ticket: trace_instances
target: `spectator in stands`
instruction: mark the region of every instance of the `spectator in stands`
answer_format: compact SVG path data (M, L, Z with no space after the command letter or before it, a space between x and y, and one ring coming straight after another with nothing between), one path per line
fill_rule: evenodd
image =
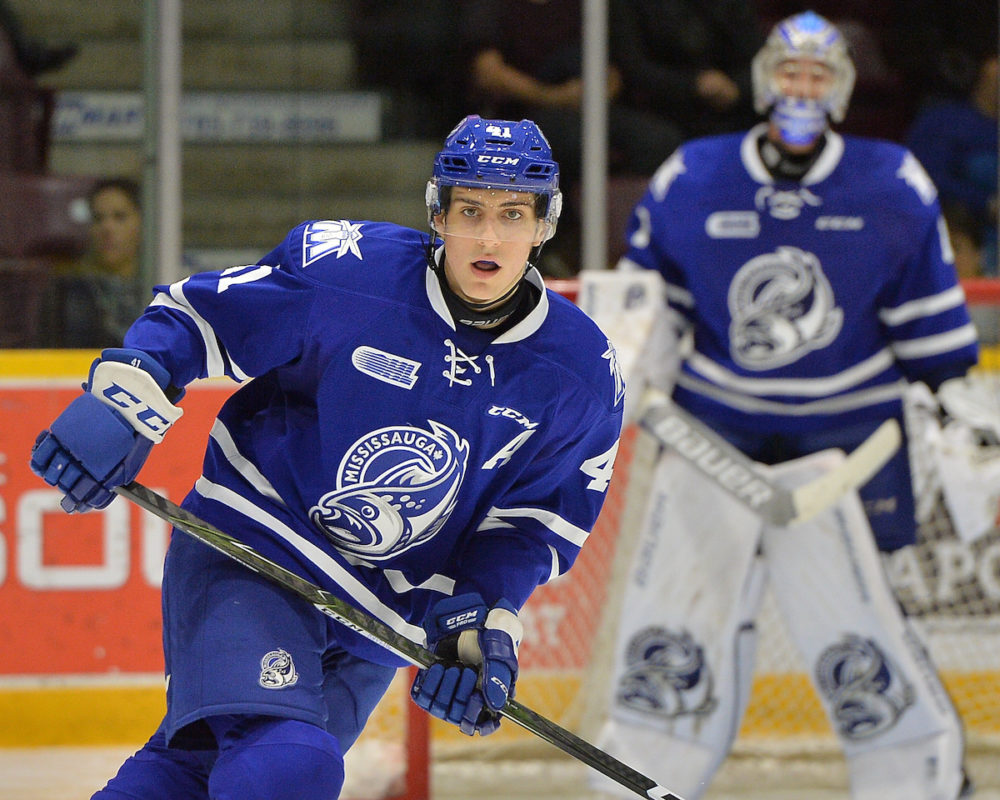
M77 55L78 45L71 43L63 43L56 45L50 45L27 35L16 13L5 0L0 0L0 28L7 34L20 65L27 74L33 76L60 68Z
M579 213L575 201L578 195L582 156L581 109L584 91L582 76L582 12L580 0L511 0L501 3L491 0L466 0L462 4L462 40L470 59L468 95L474 108L484 108L484 115L513 119L532 118L544 130L554 150L561 153L561 178L566 203L560 223L561 236L539 266L550 274L575 272L579 230ZM609 170L650 175L679 141L675 127L657 115L621 103L622 80L614 64L607 75Z
M89 251L80 259L63 267L58 278L63 334L61 346L76 347L99 347L120 346L124 332L146 304L139 280L142 227L141 192L138 183L127 177L113 177L98 182L89 195L88 201L91 218L91 242Z
M995 52L982 58L972 84L962 98L930 100L915 119L907 135L907 145L921 162L938 188L942 205L962 208L976 220L981 229L983 272L988 275L997 275L997 174L998 60Z
M662 116L673 127L675 144L692 137L745 129L755 121L751 92L750 61L764 41L761 26L749 0L610 0L610 58L622 74L623 102L631 108Z
M998 8L995 0L963 0L961 7L952 7L937 0L894 0L892 4L866 3L871 7L891 6L894 10L893 28L889 36L884 37L894 59L906 75L908 84L918 89L920 101L945 97L963 97L967 95L982 59L997 52L998 28Z

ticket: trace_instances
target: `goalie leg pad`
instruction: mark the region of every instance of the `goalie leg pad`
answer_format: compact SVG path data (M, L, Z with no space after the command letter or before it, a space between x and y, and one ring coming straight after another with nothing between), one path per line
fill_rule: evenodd
M209 796L214 800L301 800L305 798L338 797L344 781L344 764L340 746L336 738L320 728L302 721L269 717L226 718L228 730L221 734L219 718L209 721L220 743L219 754L209 778Z
M953 766L961 762L961 738L944 732L898 745L854 754L847 759L847 763L852 800L955 800L959 798L964 774ZM947 774L936 765L951 765Z
M763 580L754 574L760 519L673 452L664 452L657 463L626 586L619 623L610 687L610 712L597 737L597 745L690 800L700 798L717 767L725 758L741 717L748 692L734 691L734 684L746 685L753 660L740 665L749 638ZM606 780L593 773L594 787L613 792Z
M784 529L766 528L763 540L774 595L790 635L808 668L825 710L850 764L853 798L952 800L961 782L962 734L959 719L916 633L904 617L889 584L858 494L853 492L813 520ZM825 451L771 468L774 478L789 486L810 481L845 458L839 451ZM907 776L885 786L875 765L881 758L894 765L900 776Z

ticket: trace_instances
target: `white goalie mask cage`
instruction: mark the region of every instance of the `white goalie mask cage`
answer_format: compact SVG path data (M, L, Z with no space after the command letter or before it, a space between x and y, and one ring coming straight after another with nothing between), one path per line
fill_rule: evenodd
M811 10L782 20L772 30L765 44L752 61L752 76L755 111L765 116L782 97L776 78L779 64L792 59L807 58L823 63L832 71L834 78L832 87L820 103L833 122L843 122L855 83L856 73L844 35L831 23Z

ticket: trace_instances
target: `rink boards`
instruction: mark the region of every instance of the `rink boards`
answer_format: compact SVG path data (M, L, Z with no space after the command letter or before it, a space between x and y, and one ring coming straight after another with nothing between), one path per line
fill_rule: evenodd
M163 713L162 657L160 644L159 581L168 532L164 523L120 500L102 512L69 517L58 509L59 494L32 475L26 464L33 439L77 393L96 353L88 351L0 351L0 639L5 657L0 664L0 747L70 744L108 744L143 741ZM526 645L518 699L571 727L580 709L580 686L588 674L587 646L566 647L559 621L580 612L563 587L544 587L526 609L526 624L538 646ZM999 616L988 612L985 619L931 625L932 649L941 641L949 656L938 661L973 737L1000 738ZM828 728L805 672L791 657L761 664L742 737L824 736ZM178 502L199 474L205 439L216 411L234 387L226 381L206 381L191 386L183 403L185 414L143 467L142 481ZM1000 545L985 541L974 556L991 605L1000 602ZM594 537L571 576L598 584L600 572L586 579L590 545L597 568L606 560ZM764 634L760 653L788 653L780 631ZM571 651L577 655L561 663L548 662L548 654ZM435 724L434 737L446 743L454 734ZM1000 359L994 347L983 359L995 368ZM518 738L518 731L501 731L499 738ZM940 584L929 588L940 595Z

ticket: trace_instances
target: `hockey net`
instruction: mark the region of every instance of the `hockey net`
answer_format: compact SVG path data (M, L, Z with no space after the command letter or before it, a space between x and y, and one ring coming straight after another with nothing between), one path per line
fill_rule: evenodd
M1000 526L1000 446L978 446L972 465L996 476L977 497L993 514L985 530L959 534L937 470L921 435L911 442L919 501L920 543L887 559L887 569L900 601L926 634L928 645L965 724L971 777L978 786L1000 787ZM572 571L536 591L522 612L525 630L516 696L526 705L585 738L592 740L604 709L593 700L607 693L619 588L631 554L629 531L635 531L655 448L631 428L625 432L606 506ZM755 679L750 704L728 764L752 765L754 785L782 787L797 780L809 785L843 786L846 778L838 748L804 666L789 640L772 599L766 596L760 617ZM429 718L408 699L410 672L403 670L348 759L346 797L421 800L434 796L429 775L448 763L527 762L566 756L509 722L487 739L465 737L450 725ZM994 335L1000 326L1000 280L967 281L966 292L985 345L973 378L1000 399L1000 348ZM558 281L552 287L573 299L577 290L575 281Z

